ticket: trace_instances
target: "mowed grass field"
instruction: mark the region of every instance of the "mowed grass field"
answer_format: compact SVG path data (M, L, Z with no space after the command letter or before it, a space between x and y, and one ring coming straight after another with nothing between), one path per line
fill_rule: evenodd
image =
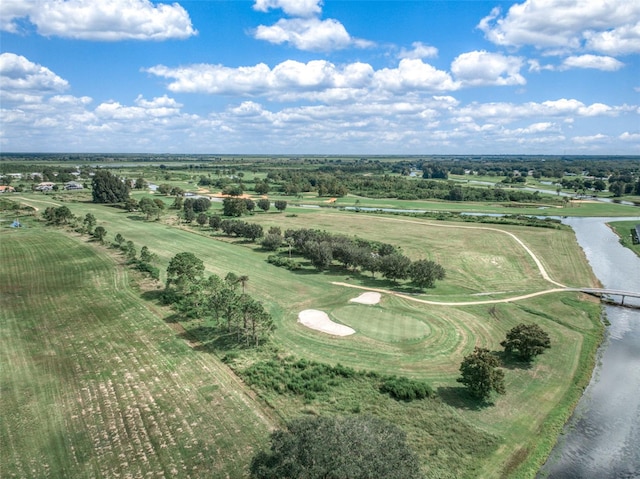
M348 302L363 291L336 285L335 281L390 290L398 286L381 279L337 269L319 274L307 269L296 273L272 266L265 261L268 254L255 245L235 239L212 238L209 228L171 226L163 223L142 221L141 215L99 205L67 203L78 216L92 211L107 231L109 241L119 232L139 248L144 244L159 255L162 270L172 256L181 251L191 251L204 261L208 272L224 275L229 271L250 276L246 292L266 303L277 323L273 346L283 354L388 374L399 374L428 380L438 392L443 410L439 416L459 419L455 430L462 424L481 435L499 439L488 456L476 461L471 453L450 443L451 430L428 428L419 404L404 406L375 400L364 405L365 396L353 406L358 410L385 416L409 430L409 439L433 477L534 477L590 375L594 352L601 335L598 304L579 300L577 293L557 293L522 301L489 305L445 306L429 305L385 294L379 305L359 305ZM464 301L501 299L556 287L542 278L531 256L506 231L516 235L538 256L551 278L569 286L588 286L597 284L571 231L441 222L323 210L289 210L285 213L257 214L242 220L283 228L314 228L397 244L411 259L428 258L442 263L448 278L415 298L442 301ZM464 399L464 392L456 380L461 359L477 345L500 351L499 343L510 328L521 322L538 322L551 336L553 346L530 367L509 366L507 373L507 395L496 398L494 406L479 409ZM310 308L324 310L335 321L349 325L358 331L352 337L336 338L302 327L296 320L299 311ZM285 396L267 398L283 418L293 418L308 409L322 413L345 412L339 396L307 405ZM29 195L29 203L43 208L51 200ZM195 331L203 322L185 320L183 327Z
M36 228L0 231L0 458L0 477L47 478L246 477L254 447L263 444L273 423L230 371L212 356L196 352L157 315L153 314L130 288L126 269L118 268L111 257L55 229Z

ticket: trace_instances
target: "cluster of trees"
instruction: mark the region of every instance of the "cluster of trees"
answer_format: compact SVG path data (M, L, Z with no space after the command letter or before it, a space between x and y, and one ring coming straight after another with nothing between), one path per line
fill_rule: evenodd
M271 201L263 197L256 202L249 198L227 197L223 199L223 215L226 216L239 217L245 214L252 213L256 206L266 213L271 207ZM276 200L273 205L279 212L283 212L287 207L287 200Z
M147 220L152 218L159 219L166 208L165 204L160 198L143 197L138 201L130 197L125 202L124 207L128 212L140 211L144 213Z
M584 178L577 176L572 177L568 177L560 179L560 185L565 189L572 189L575 193L581 192L583 195L588 190L592 190L597 192L604 191L607 187L606 183L600 179L594 179Z
M151 252L147 246L142 246L138 257L135 245L132 240L126 240L120 233L116 233L112 246L121 250L125 255L127 259L127 263L135 269L141 272L147 273L152 279L159 280L160 276L160 269L154 264L157 260L157 255Z
M176 186L172 186L168 184L160 184L158 187L157 191L161 194L167 196L183 196L185 192L182 188Z
M414 180L400 176L385 175L380 177L346 177L344 181L348 183L349 190L356 195L377 198L396 198L408 200L421 199L437 199L454 201L540 202L540 196L538 192L532 193L515 189L509 189L494 187L479 187L461 186L459 182L430 180Z
M174 305L177 310L186 316L211 320L220 331L236 339L238 343L246 346L257 345L267 340L274 327L273 319L260 302L250 297L245 291L249 276L240 276L230 273L223 280L216 275L205 276L204 263L191 252L183 252L174 256L168 265L166 286L164 296L166 302ZM237 291L238 285L242 285L242 292Z
M182 216L186 222L190 223L199 218L204 218L203 225L207 220L206 211L208 211L211 206L211 201L205 197L201 197L197 198L187 198L181 201L182 209Z
M123 203L129 198L130 188L129 183L114 175L107 170L100 170L96 171L92 181L92 195L94 203Z
M348 188L341 179L343 176L339 172L333 173L305 170L283 169L284 170L272 171L267 174L267 179L273 182L280 184L280 191L286 195L290 195L294 196L306 192L317 192L319 196L330 196L341 197L347 195L349 192Z
M278 229L274 227L264 239L262 244L265 249L276 250L284 242L298 254L309 260L314 267L320 271L326 270L335 261L339 262L346 269L366 271L371 272L374 277L377 272L386 278L395 281L410 279L414 285L420 288L432 288L437 280L445 279L445 270L440 264L429 260L420 260L412 262L409 258L401 254L398 249L389 244L366 241L361 239L332 234L325 231L309 229L286 230L283 237Z
M609 190L616 198L624 195L640 195L640 175L636 179L631 172L624 172L616 175L612 175L608 180L609 184Z
M63 205L59 207L48 207L44 210L43 214L43 218L50 224L59 225L63 225L69 223L75 217L71 211L68 207Z
M505 394L504 371L499 369L500 361L495 353L485 348L476 347L473 352L465 357L462 362L460 368L461 376L456 380L465 385L470 395L479 400L487 400L493 392L500 394ZM508 331L505 339L500 343L505 349L505 353L515 356L523 361L531 361L538 355L542 354L544 350L550 348L550 339L548 334L536 324L527 324L521 323Z
M258 224L246 222L239 220L222 220L220 223L220 228L225 235L240 237L254 241L264 236L264 234L262 226Z
M261 451L253 457L251 464L251 477L255 479L369 479L374 478L397 479L417 479L422 477L418 458L407 445L406 434L397 426L377 418L364 416L331 417L319 416L291 421L284 430L277 430L271 434L269 451Z

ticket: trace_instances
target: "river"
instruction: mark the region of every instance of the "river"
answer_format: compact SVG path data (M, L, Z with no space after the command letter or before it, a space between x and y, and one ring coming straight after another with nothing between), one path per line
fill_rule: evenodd
M565 426L563 433L547 462L540 471L538 478L567 479L640 479L640 310L606 306L606 315L610 323L605 341L599 351L599 360L591 380L571 418ZM562 221L570 225L574 230L595 274L605 288L640 292L640 259L634 253L620 245L617 236L604 224L617 218L567 218ZM636 220L640 222L640 218L623 218L627 220Z

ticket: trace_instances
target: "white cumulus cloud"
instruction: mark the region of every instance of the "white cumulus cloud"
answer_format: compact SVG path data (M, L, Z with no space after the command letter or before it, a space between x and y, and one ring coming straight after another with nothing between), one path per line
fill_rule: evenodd
M438 56L438 49L432 46L424 44L421 42L413 42L411 51L404 48L402 48L398 56L400 58L419 59L430 58L434 58Z
M577 50L583 48L610 55L622 55L640 52L640 2L625 0L591 1L582 0L525 0L524 2L513 4L505 14L497 7L477 25L485 34L487 39L498 45L520 47L526 45L531 45L540 49L547 49L553 52Z
M227 95L238 94L292 100L303 98L319 101L342 101L366 95L387 96L391 94L408 94L414 92L437 92L457 90L460 86L447 72L439 70L419 59L402 59L397 68L386 68L375 71L371 65L359 62L338 66L325 60L314 60L306 63L290 60L281 63L272 68L263 63L252 66L232 68L220 65L201 64L172 68L162 65L152 67L145 70L149 73L172 80L168 85L169 90L176 92L202 93Z
M352 46L364 48L370 46L371 42L351 37L343 25L338 21L334 19L321 20L317 18L294 18L290 19L280 19L276 24L269 26L261 25L255 30L254 37L260 40L264 40L276 44L289 44L300 50L309 51L318 51L327 52L346 48Z
M498 85L502 86L511 85L522 85L527 82L520 73L523 63L523 58L511 56L506 56L499 53L492 53L484 51L472 51L460 55L454 59L451 66L451 70L455 77L464 84L472 86L491 85Z
M307 17L321 14L321 10L322 0L256 0L253 8L258 11L266 12L272 9L282 9L287 15L299 17Z
M585 54L586 55L574 56L570 56L563 60L562 64L559 68L564 70L573 68L594 69L605 71L614 71L618 70L624 66L624 63L610 56L604 56Z
M376 71L374 78L374 82L375 86L382 90L391 91L449 91L458 89L460 85L453 81L449 73L437 69L431 65L426 63L419 59L409 59L405 58L400 61L397 68L386 68Z
M86 40L110 41L127 40L164 40L174 38L184 39L197 34L185 9L178 4L155 4L148 0L40 0L36 1L14 0L3 0L0 4L1 29L14 33L19 31L18 20L26 18L36 26L38 33L44 36L53 36Z
M59 92L65 90L69 87L68 81L60 77L47 68L41 65L32 62L23 56L12 53L2 53L0 56L0 82L3 92L33 92L44 93Z

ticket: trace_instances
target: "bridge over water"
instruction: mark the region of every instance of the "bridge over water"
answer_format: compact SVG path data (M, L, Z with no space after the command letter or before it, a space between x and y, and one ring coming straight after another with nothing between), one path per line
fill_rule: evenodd
M577 291L601 298L603 300L624 306L635 308L640 308L640 305L625 305L625 298L629 297L634 298L640 298L640 292L636 292L601 288L566 288L570 291ZM620 296L621 298L620 303L617 303L610 298L612 296Z

